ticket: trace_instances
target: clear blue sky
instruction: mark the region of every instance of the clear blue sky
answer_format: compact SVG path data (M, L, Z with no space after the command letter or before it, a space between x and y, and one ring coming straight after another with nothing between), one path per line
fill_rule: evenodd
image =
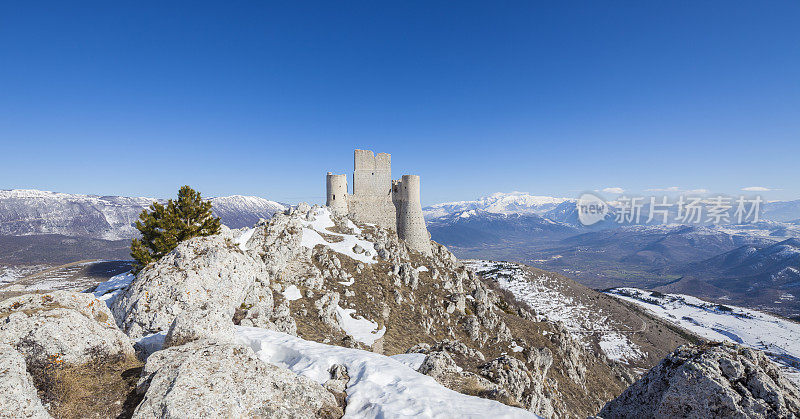
M351 173L353 147L393 153L393 175L422 174L424 203L469 199L497 191L520 190L542 195L577 196L580 191L620 186L630 192L672 186L737 194L741 187L760 186L781 190L764 193L770 199L800 198L800 3L796 1L725 1L451 2L411 1L317 2L189 2L121 1L1 2L0 15L0 188L33 188L78 193L171 197L183 183L193 185L207 196L246 194L293 202L323 200L325 172Z

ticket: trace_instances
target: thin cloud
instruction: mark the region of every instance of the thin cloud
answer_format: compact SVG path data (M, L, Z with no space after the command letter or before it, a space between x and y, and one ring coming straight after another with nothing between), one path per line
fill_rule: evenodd
M774 191L778 189L776 189L760 186L753 186L749 187L745 187L740 190L746 191L753 192L759 192Z
M680 188L677 186L669 186L671 187L663 188L656 188L646 189L646 191L651 192L679 192Z
M624 193L625 190L623 188L619 187L608 187L603 189L602 188L602 192L617 194L621 194Z
M702 189L700 189L686 190L685 193L688 194L705 194L709 193L709 190L700 188Z

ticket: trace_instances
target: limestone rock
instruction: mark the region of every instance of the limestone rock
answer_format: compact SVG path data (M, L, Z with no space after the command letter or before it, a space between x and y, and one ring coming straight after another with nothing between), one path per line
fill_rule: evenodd
M270 320L273 316L274 302L273 292L267 283L260 280L255 281L247 292L244 300L237 309L241 312L240 324L243 326L273 329L275 324Z
M458 373L460 369L452 358L447 352L441 351L436 351L428 354L418 370L420 373L428 375L439 381L448 375Z
M233 310L221 308L209 308L203 310L195 311L190 311L179 314L172 323L166 335L163 348L182 345L194 341L202 339L207 339L222 342L232 342L235 338L235 332L232 320Z
M264 275L263 265L244 253L230 240L218 236L199 237L180 243L177 248L158 261L149 265L139 273L129 288L113 304L112 311L121 329L134 338L166 330L180 313L202 310L206 307L214 307L235 309L243 301L245 294L257 278Z
M698 346L684 345L665 358L619 396L605 405L599 415L607 419L631 417L651 418L695 417L760 418L781 418L800 417L800 390L783 376L777 368L762 352L729 343Z
M10 298L0 302L0 343L9 344L24 355L28 362L47 362L86 363L95 355L135 355L131 340L118 329L108 308L105 303L95 299L93 295L66 291L56 291L44 294L28 294Z
M508 389L514 398L518 400L522 398L523 393L531 386L533 378L530 372L523 362L513 357L504 355L480 366L479 371L481 375L498 384Z
M260 417L281 418L340 417L342 413L333 395L317 383L283 368L262 362L248 346L232 343L221 343L201 340L155 352L146 362L137 390L145 396L133 414L135 418L229 417Z
M27 371L24 357L11 346L4 344L0 344L0 417L41 418L51 418L43 406L38 396L30 375Z

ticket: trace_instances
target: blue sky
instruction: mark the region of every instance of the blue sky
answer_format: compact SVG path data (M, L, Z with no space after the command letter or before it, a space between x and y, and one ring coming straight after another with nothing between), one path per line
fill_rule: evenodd
M762 193L769 199L800 199L800 1L724 1L454 2L374 1L354 2L2 2L0 10L0 188L34 188L66 192L168 197L182 184L191 184L208 196L244 194L291 202L323 200L325 172L351 173L354 147L393 153L393 175L422 174L424 203L471 199L497 191L520 190L542 195L577 196L581 191L618 187L630 192L673 187L731 193L753 186L779 189Z

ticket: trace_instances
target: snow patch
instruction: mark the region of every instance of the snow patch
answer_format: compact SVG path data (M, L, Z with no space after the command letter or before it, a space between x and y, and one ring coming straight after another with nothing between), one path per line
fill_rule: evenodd
M432 378L419 373L395 359L371 352L334 346L308 341L279 332L262 329L237 326L237 338L239 342L250 346L263 361L287 368L296 373L307 377L321 384L330 378L328 371L333 364L340 364L346 366L350 379L347 389L347 404L345 418L407 418L411 417L506 418L528 418L537 417L530 412L504 405L495 401L465 395L443 387Z
M383 336L386 331L385 327L378 329L378 324L362 317L353 318L354 309L345 309L337 306L336 310L339 323L342 328L348 335L352 336L355 340L371 346L375 341Z
M132 282L135 278L135 275L130 272L131 271L119 274L112 277L108 280L97 285L93 293L93 294L97 299L105 302L108 307L110 307L119 294L125 290Z
M247 248L247 243L252 237L255 231L255 228L248 228L240 235L236 238L235 242L242 251L246 251L250 249Z
M304 227L301 241L301 245L312 249L319 244L326 246L337 252L364 263L377 263L370 249L374 249L374 243L357 238L357 234L361 231L352 222L348 220L348 227L354 230L356 234L346 234L333 232L327 229L335 226L328 208L325 207L314 210L313 214L313 221L301 221ZM343 240L336 242L328 242L320 233L342 237ZM360 254L355 253L352 249L357 245L366 250Z
M426 359L427 355L423 353L407 353L403 354L396 354L389 357L416 371L418 370L424 361Z
M290 285L282 293L285 299L289 301L293 301L302 298L302 296L300 290L294 285Z

